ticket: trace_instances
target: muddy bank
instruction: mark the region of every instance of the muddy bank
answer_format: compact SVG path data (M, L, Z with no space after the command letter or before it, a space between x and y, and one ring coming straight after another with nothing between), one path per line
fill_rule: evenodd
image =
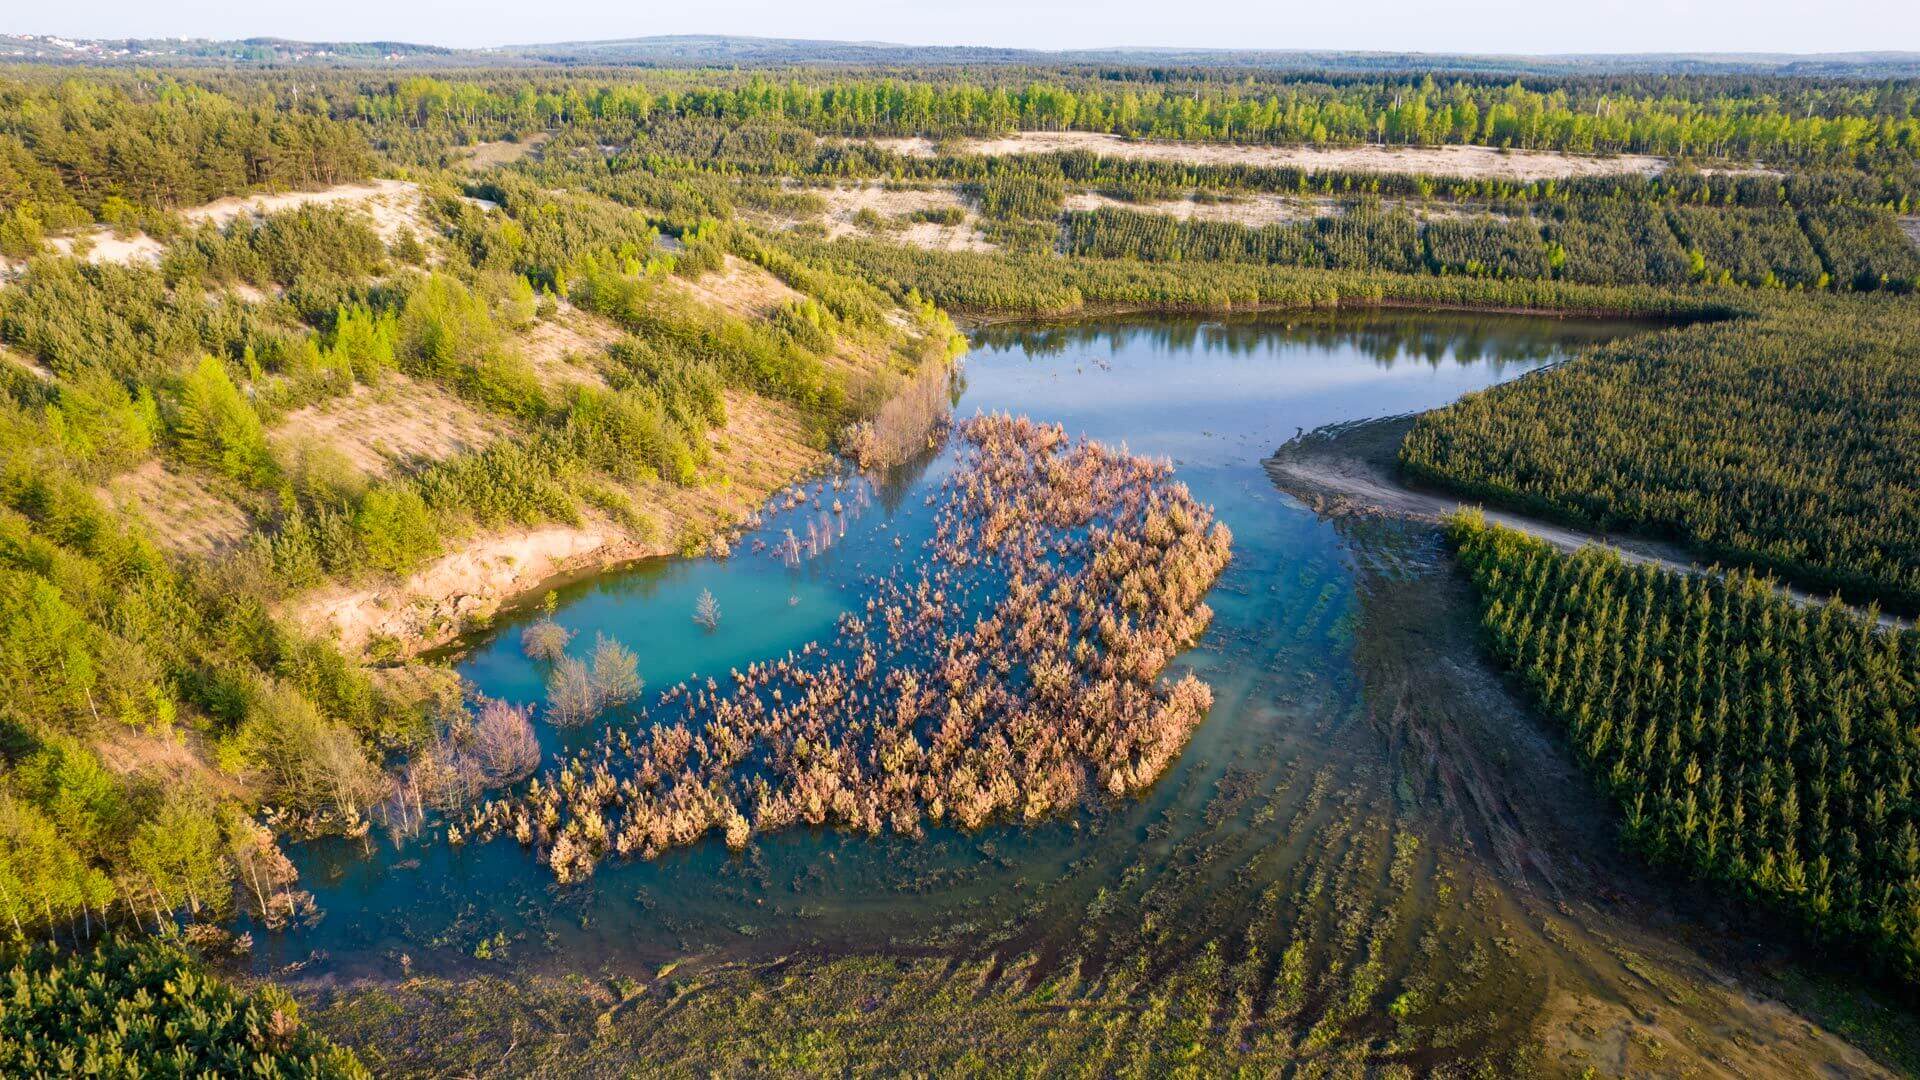
M1406 415L1339 425L1303 433L1283 445L1262 464L1276 485L1323 513L1370 512L1435 522L1465 506L1481 507L1488 520L1543 539L1568 552L1596 544L1614 548L1631 561L1688 571L1704 570L1682 547L1579 530L1485 506L1478 501L1408 484L1399 474L1396 463L1399 446L1418 417Z

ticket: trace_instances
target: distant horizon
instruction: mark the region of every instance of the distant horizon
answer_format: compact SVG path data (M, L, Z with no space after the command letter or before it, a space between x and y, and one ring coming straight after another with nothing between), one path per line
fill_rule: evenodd
M964 5L900 5L880 0L829 0L801 6L769 0L711 0L694 10L658 5L624 6L601 0L538 9L492 0L429 0L401 5L350 0L321 5L268 4L238 12L223 0L182 0L163 6L121 0L77 0L14 14L0 32L81 40L172 39L219 41L272 38L303 42L388 42L473 50L679 36L1038 51L1263 51L1495 56L1622 56L1725 54L1796 56L1920 51L1920 5L1894 6L1874 0L1833 0L1811 21L1804 6L1784 0L1677 0L1598 0L1573 11L1510 0L1467 0L1442 11L1412 0L1376 0L1363 11L1225 0L1202 6L1171 6L1136 0L985 0Z
M292 37L276 33L217 38L203 35L84 35L0 30L0 63L248 65L262 64L407 65L418 68L436 65L627 66L781 68L820 66L877 66L1154 64L1197 68L1475 75L1728 75L1920 80L1920 49L1854 49L1796 52L1761 50L1517 51L1231 46L1080 45L1058 48L979 44L926 44L874 38L856 39L691 32L461 46L420 38Z
M1920 57L1920 48L1846 48L1811 50L1742 49L1511 50L1306 46L1095 44L1049 47L977 42L945 43L874 38L807 37L719 32L687 32L599 37L506 41L464 46L428 39L396 37L295 37L268 33L215 36L196 34L93 34L0 30L0 38L108 42L156 42L225 44L268 43L365 46L383 44L466 52L629 43L717 40L884 49L972 50L1064 54L1123 52L1304 55L1405 56L1544 59L1736 57L1747 58Z

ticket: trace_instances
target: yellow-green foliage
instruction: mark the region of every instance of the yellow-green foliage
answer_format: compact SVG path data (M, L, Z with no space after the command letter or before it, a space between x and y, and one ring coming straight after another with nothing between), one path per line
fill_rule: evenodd
M259 415L241 393L220 361L210 356L204 358L181 379L172 420L172 435L184 457L242 482L259 483L271 477L274 468Z

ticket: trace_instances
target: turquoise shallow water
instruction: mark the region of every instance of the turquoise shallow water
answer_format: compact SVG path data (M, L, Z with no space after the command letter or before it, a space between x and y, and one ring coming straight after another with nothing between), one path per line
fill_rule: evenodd
M417 971L519 962L597 971L708 950L769 954L876 943L927 949L1038 916L1051 889L1099 890L1179 835L1230 769L1300 754L1299 736L1351 713L1357 691L1350 673L1354 587L1352 556L1342 535L1269 485L1259 461L1297 432L1343 421L1431 408L1567 356L1582 346L1642 329L1638 324L1399 312L1382 315L1212 321L1147 319L978 330L958 383L956 412L1010 411L1064 424L1069 431L1173 460L1177 475L1234 530L1234 559L1208 599L1217 617L1200 644L1179 661L1213 684L1217 704L1181 759L1144 799L1096 804L1073 817L1029 827L1002 825L969 834L937 829L922 841L798 830L758 838L745 854L730 854L718 837L651 862L605 863L589 883L563 889L512 840L452 847L434 838L319 841L293 853L325 916L315 926L256 936L256 963L268 969L308 959L313 973L396 973L403 952ZM862 581L914 553L930 526L926 497L954 465L948 449L879 478L842 474L820 501L841 500L847 512L834 516L813 499L789 508L780 498L730 559L660 560L561 589L556 620L576 634L576 652L604 633L636 651L649 700L680 679L713 677L830 637L837 616L863 601ZM520 615L474 639L457 667L481 694L539 704L545 674L519 651ZM809 528L832 533L818 555L791 569L770 551L791 528L804 538ZM590 741L594 730L563 732L538 724L548 754ZM690 618L703 589L717 597L723 618L711 634Z

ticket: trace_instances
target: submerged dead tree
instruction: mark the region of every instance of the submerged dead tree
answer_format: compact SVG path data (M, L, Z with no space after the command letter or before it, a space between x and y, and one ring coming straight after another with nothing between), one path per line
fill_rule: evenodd
M719 605L710 590L703 589L696 602L693 621L707 631L712 632L716 630L721 618Z
M663 692L640 724L612 725L596 743L534 780L524 793L477 807L449 833L510 834L536 850L561 881L579 880L609 855L650 857L718 831L737 849L757 834L802 824L918 835L930 821L973 829L997 818L1031 821L1062 812L1084 799L1137 794L1165 773L1211 705L1211 690L1190 672L1169 683L1161 677L1177 653L1195 641L1212 618L1203 598L1230 558L1231 533L1173 477L1170 465L1067 436L1059 426L993 415L960 423L961 462L933 497L936 526L922 557L873 580L865 607L842 616L836 637L716 680L681 683ZM695 620L718 619L718 607L705 592Z

